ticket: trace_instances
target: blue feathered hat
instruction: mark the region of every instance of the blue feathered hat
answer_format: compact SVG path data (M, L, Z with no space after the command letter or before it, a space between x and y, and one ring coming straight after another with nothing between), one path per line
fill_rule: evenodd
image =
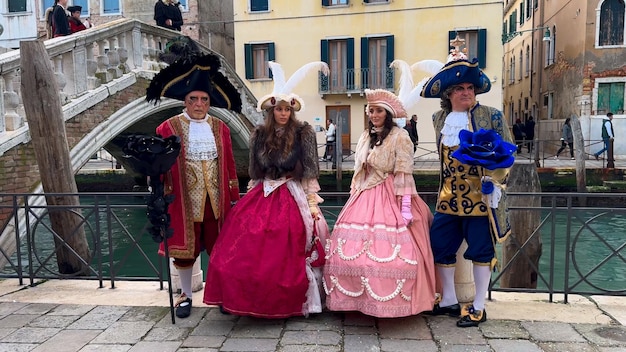
M490 80L478 66L478 59L470 61L466 59L452 60L445 64L443 68L431 78L427 82L422 89L421 96L428 98L441 98L441 93L451 86L463 83L470 83L474 85L474 90L476 95L488 92L491 88L491 84Z

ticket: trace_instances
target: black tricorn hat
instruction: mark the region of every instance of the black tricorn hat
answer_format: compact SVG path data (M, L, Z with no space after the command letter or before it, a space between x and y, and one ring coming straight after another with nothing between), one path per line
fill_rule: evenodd
M82 11L82 6L69 6L67 9L68 12L73 13L77 11L80 12Z
M167 67L161 70L153 79L146 92L146 100L149 102L153 101L156 103L162 97L167 97L183 101L187 94L193 91L203 91L209 94L211 102L211 106L216 107L225 108L240 113L242 104L240 94L232 84L219 70L221 66L220 61L218 56L211 54L193 54L189 56L184 56L175 61Z

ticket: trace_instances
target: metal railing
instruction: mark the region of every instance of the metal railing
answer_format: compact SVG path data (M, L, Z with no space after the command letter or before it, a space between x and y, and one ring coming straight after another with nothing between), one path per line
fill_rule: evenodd
M362 93L365 89L384 89L393 90L394 84L394 69L385 67L373 68L351 69L337 70L331 71L329 76L319 75L318 88L320 94L340 94L353 93L358 94Z
M106 280L113 288L117 280L159 281L163 287L165 260L156 254L157 247L147 230L150 225L145 218L144 193L79 193L82 205L69 207L36 205L44 194L5 194L0 197L11 199L12 207L4 206L0 211L9 210L13 216L13 247L3 238L0 254L3 269L0 273L0 278L18 278L21 285L27 278L32 286L37 279L81 279L98 281L101 288ZM626 263L626 238L622 230L626 225L626 193L509 193L511 219L522 213L537 215L535 224L511 222L514 233L504 245L497 245L497 253L500 260L506 244L508 263L501 263L500 270L493 275L489 291L546 293L552 302L554 294L564 294L566 303L569 294L626 296L626 274L622 269ZM86 273L76 274L59 273L55 254L60 246L68 246L49 225L48 216L53 211L69 211L80 216L88 239L91 256ZM324 215L332 230L343 205L349 196L348 192L321 192L325 202L321 204ZM526 269L525 274L535 276L536 288L511 288L502 286L503 277L519 270L520 264ZM423 192L422 196L433 209L436 196L434 192ZM537 204L534 206L518 206L514 204ZM75 195L47 194L56 197ZM514 236L517 231L525 236ZM537 242L540 249L537 253Z

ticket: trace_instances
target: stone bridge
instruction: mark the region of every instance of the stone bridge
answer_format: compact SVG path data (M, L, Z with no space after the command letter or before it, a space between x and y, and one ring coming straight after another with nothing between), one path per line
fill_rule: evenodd
M55 72L61 100L72 167L75 174L99 149L106 149L123 164L121 145L125 139L125 135L138 132L152 134L159 123L182 110L182 102L165 98L157 105L146 103L145 91L155 73L165 66L158 57L168 40L181 33L157 27L133 19L120 19L98 27L69 36L47 40L44 44ZM30 136L23 103L28 102L29 94L20 90L20 66L29 64L21 62L19 49L5 54L0 55L0 118L0 250L9 255L16 251L16 232L23 234L25 229L24 208L20 208L13 218L13 197L7 195L13 193L42 193L40 174ZM256 111L256 99L220 54L223 74L239 89L242 100L242 115L220 108L211 108L210 114L223 120L230 127L234 151L241 174L246 174L249 135L252 127L262 121L262 115ZM45 205L45 197L35 197L29 205L37 207ZM0 255L0 268L7 264L6 258ZM209 48L201 47L206 52L210 52ZM46 173L55 170L41 170Z
M45 46L55 71L62 103L73 169L76 173L99 149L104 148L122 162L120 146L126 135L134 132L153 133L157 125L165 119L182 111L182 102L165 98L157 106L145 102L145 90L154 74L165 65L157 58L167 41L181 33L157 27L133 19L121 19L96 28L66 37L52 39L45 42ZM0 88L3 93L0 97L0 194L36 192L41 192L39 172L31 142L23 104L29 100L28 92L20 92L20 65L28 65L20 62L20 52L17 50L0 55ZM234 69L221 57L223 73L240 91L243 103L241 115L225 109L212 108L210 113L226 122L230 126L235 154L242 173L246 170L248 141L251 128L262 120L262 115L255 110L256 99L236 74ZM0 209L0 224L5 224L11 209ZM0 204L4 205L10 199L0 199Z

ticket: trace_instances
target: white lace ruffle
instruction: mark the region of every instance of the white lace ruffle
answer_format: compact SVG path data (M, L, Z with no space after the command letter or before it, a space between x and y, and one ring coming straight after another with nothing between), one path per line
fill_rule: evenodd
M487 203L490 208L498 208L498 206L499 202L502 197L502 186L498 183L494 181L492 177L488 176L484 176L481 178L481 182L490 182L494 183L494 188L492 193L487 195L483 195L486 199L485 198L485 203Z
M197 120L193 119L184 111L183 113L190 123L189 126L189 137L188 146L186 152L186 158L189 160L201 161L202 160L215 160L218 156L217 149L214 135L210 126L207 122L208 118L208 114L203 120Z
M453 112L448 113L444 122L444 125L441 131L442 137L442 142L444 146L451 147L458 146L460 143L459 135L460 131L464 129L468 129L468 124L469 120L467 112Z

